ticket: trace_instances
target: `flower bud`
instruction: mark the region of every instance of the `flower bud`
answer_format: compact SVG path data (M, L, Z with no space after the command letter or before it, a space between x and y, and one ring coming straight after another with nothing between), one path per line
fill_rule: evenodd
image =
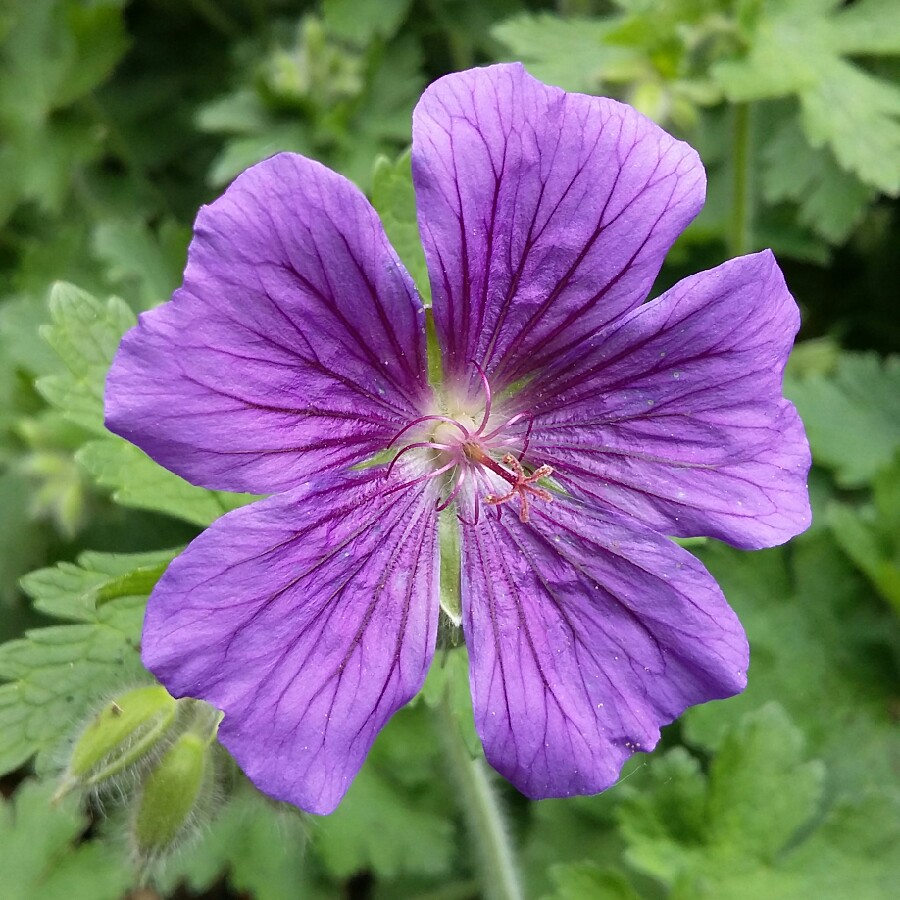
M209 805L214 786L211 744L213 738L187 731L177 737L145 779L136 806L132 822L132 838L137 859L146 866L168 852L198 824L198 820Z
M162 686L154 685L134 689L118 696L104 707L87 726L75 744L63 781L56 795L58 799L73 788L99 789L122 776L137 771L153 759L176 716L177 702Z

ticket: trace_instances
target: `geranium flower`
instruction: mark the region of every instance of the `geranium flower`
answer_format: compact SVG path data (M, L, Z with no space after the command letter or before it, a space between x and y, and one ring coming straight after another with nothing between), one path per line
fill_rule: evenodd
M597 792L611 785L632 752L654 748L661 728L690 705L735 694L745 687L748 647L741 626L705 567L666 536L710 535L746 549L779 544L808 526L808 447L796 411L781 395L782 370L798 324L798 311L770 252L746 256L685 280L651 303L644 302L669 246L703 205L705 174L696 153L626 105L544 86L517 65L500 65L444 77L427 89L413 115L413 168L420 226L431 280L434 326L443 361L443 381L428 384L424 306L368 201L350 182L310 159L283 153L249 169L198 216L182 288L125 336L108 380L106 423L165 467L204 488L273 494L220 518L173 562L149 600L143 638L143 660L175 696L201 697L225 711L219 738L262 791L317 813L336 807L386 720L420 690L435 649L439 609L440 529L458 527L462 627L468 648L476 724L490 764L533 799Z

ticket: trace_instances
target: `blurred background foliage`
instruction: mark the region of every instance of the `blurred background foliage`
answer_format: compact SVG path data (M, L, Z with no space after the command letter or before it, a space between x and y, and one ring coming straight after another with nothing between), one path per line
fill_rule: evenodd
M193 215L241 169L281 149L305 153L348 175L370 194L405 262L427 295L409 182L410 113L424 85L447 72L497 60L522 59L535 76L561 87L624 99L699 149L709 172L709 203L672 251L655 290L735 254L773 247L805 318L785 388L803 415L813 449L814 526L788 547L745 554L711 541L696 547L745 623L754 650L749 689L740 698L696 708L666 730L659 750L633 760L619 785L599 797L530 803L499 781L528 898L892 899L900 882L898 619L900 615L900 356L898 194L900 182L900 5L892 0L558 0L1 0L0 5L0 642L0 882L6 900L179 896L283 898L478 898L494 892L460 808L430 708L446 690L458 715L468 719L464 650L443 654L420 701L392 719L338 813L326 819L309 818L262 798L206 738L201 714L178 707L179 746L147 763L154 772L181 772L190 810L161 830L146 825L156 799L153 773L89 792L57 793L85 724L113 697L150 682L136 651L145 597L173 554L218 515L247 499L195 489L102 429L102 382L118 340L138 312L166 299L180 280Z

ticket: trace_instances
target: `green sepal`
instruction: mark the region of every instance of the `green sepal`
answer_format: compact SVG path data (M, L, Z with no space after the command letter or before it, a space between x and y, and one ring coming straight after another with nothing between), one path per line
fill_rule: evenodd
M462 621L461 604L459 530L459 525L455 509L451 506L440 513L439 524L440 556L440 602L441 608L453 625L458 627Z
M132 824L132 836L136 853L141 862L149 863L167 852L188 833L197 822L198 813L204 806L204 798L211 786L211 739L191 730L181 734L166 751L158 763L145 779L136 807Z
M95 597L95 606L98 607L112 600L129 596L148 596L172 560L166 559L161 562L145 566L141 566L122 576L115 578L98 588Z
M178 703L159 684L131 690L110 701L90 722L76 743L62 784L56 796L60 796L75 788L90 789L99 787L138 766L161 741L174 721Z

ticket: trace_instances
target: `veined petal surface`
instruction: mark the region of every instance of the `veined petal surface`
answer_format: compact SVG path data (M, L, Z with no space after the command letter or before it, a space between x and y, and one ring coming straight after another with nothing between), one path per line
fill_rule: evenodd
M304 157L285 153L260 163L239 176L223 196L198 214L183 285L170 302L142 315L139 324L125 336L108 378L106 403L108 427L142 448L156 461L195 484L214 489L266 493L289 489L314 473L353 464L381 450L401 427L417 415L428 393L424 343L424 311L414 285L390 245L376 213L360 191L345 178Z
M659 738L659 727L674 720L687 706L736 694L745 687L748 648L742 628L711 576L698 561L672 542L614 512L601 512L571 500L533 505L530 522L523 525L515 515L485 516L479 526L462 529L463 617L470 658L470 672L476 723L489 762L521 791L533 799L595 793L613 785L625 760L637 750L652 750Z
M703 205L706 175L696 153L628 106L609 99L567 93L534 80L519 63L466 71L439 79L426 90L414 112L412 158L420 227L431 279L435 321L448 376L457 382L478 383L471 361L481 364L497 391L541 367L646 298L670 245Z
M143 633L143 662L175 696L202 698L225 712L218 736L253 782L264 792L314 813L331 813L347 790L382 725L421 688L434 651L438 613L437 518L434 493L426 484L398 489L410 475L398 466L388 481L382 468L340 476L330 475L230 513L214 523L173 562L150 597Z
M553 465L558 477L568 486L637 518L656 530L678 536L709 535L742 547L757 548L781 543L808 527L810 516L807 481L811 455L802 425L792 404L782 397L782 375L799 323L799 312L770 251L763 251L687 278L654 301L639 308L554 365L520 398L535 414L529 452L535 460Z

